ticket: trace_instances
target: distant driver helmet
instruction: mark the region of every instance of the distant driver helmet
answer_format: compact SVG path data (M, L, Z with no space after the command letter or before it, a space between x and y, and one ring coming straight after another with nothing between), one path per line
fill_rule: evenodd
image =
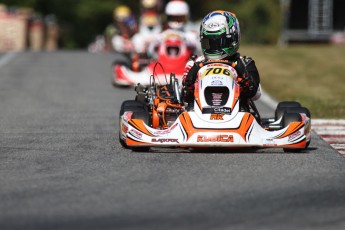
M133 31L135 31L137 26L136 18L134 16L130 8L124 5L122 5L115 8L113 14L114 21L121 24L125 26L129 29Z
M141 6L146 9L151 9L155 7L156 7L157 3L158 4L157 0L141 0Z
M159 25L160 23L157 13L156 13L153 11L148 11L144 13L143 13L141 17L141 20L142 24L148 27L153 27Z
M167 22L168 26L172 29L182 29L187 22L189 18L189 7L187 3L183 1L179 0L173 0L169 2L168 3L165 8L165 13L167 17Z
M131 17L131 12L130 8L124 5L120 5L122 6L119 6L114 9L113 16L114 20L121 21L119 22L126 20L130 15Z

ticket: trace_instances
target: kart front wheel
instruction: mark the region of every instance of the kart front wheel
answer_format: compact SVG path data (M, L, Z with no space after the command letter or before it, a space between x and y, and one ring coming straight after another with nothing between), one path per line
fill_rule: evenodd
M150 117L148 111L143 106L142 108L136 107L136 108L131 111L133 111L132 118L133 119L139 119L143 120L144 123L148 125L150 124ZM143 147L129 147L133 150L131 151L140 152L148 152L150 149L150 147L145 146Z
M140 114L140 111L145 110L145 113L147 113L147 111L146 107L143 103L133 100L127 100L122 103L121 108L119 114L119 128L122 129L121 124L121 116L125 113L123 112L131 111L135 112L139 111ZM122 147L129 149L127 148L129 148L126 143L121 137L121 129L119 132L119 141Z
M289 126L288 125L292 122L301 122L302 120L302 118L299 112L285 112L283 116L283 127ZM309 146L310 142L309 140L304 148L283 148L283 151L289 153L298 153L305 149ZM306 109L307 108L301 107L302 108Z

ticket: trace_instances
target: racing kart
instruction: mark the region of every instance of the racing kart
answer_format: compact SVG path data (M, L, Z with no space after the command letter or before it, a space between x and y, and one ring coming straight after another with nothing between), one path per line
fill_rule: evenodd
M135 89L137 93L135 100L127 100L122 103L119 115L119 141L124 148L129 148L135 151L147 151L152 147L207 148L211 147L238 148L283 148L284 152L299 152L307 148L311 140L311 117L308 109L301 106L299 102L291 101L280 102L276 108L274 118L262 118L252 100L246 101L240 97L240 85L237 79L236 70L230 66L220 63L211 63L204 66L199 70L194 92L194 102L190 104L183 103L180 92L179 83L175 76L171 74L169 84L159 85L153 80L151 85L147 87L139 84Z
M161 44L157 48L157 58L153 60L146 55L148 54L138 53L133 53L130 57L130 63L122 61L114 62L112 66L112 82L114 86L134 86L139 83L146 86L150 85L150 76L153 72L155 75L156 81L161 82L165 82L166 73L170 73L174 72L178 80L182 79L184 68L188 60L192 56L193 52L186 44L182 36L178 33L172 30L170 30L165 32L165 36ZM161 68L156 68L158 62Z

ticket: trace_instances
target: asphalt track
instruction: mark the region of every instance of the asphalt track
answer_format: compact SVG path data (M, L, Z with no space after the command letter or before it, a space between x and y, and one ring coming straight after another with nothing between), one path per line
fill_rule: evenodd
M36 53L19 53L0 67L0 229L151 229L345 229L345 159L313 132L311 146L305 153L287 154L279 149L272 149L192 152L175 149L155 149L148 153L137 153L122 149L117 141L117 123L119 106L123 100L133 98L134 93L131 89L123 88L114 89L110 82L110 64L116 56L107 54L91 54L79 52ZM259 103L259 110L264 114L272 114L270 108Z

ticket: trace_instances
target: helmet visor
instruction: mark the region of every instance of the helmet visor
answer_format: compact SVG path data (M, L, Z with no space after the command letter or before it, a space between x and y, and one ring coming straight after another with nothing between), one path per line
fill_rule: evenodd
M212 50L216 51L220 51L225 48L232 48L232 44L233 40L232 38L222 37L213 37L215 38L209 37L205 37L201 39L201 45L203 49L208 50L212 52Z
M183 23L187 22L187 16L185 15L168 15L167 17L167 21L170 22L176 22Z

